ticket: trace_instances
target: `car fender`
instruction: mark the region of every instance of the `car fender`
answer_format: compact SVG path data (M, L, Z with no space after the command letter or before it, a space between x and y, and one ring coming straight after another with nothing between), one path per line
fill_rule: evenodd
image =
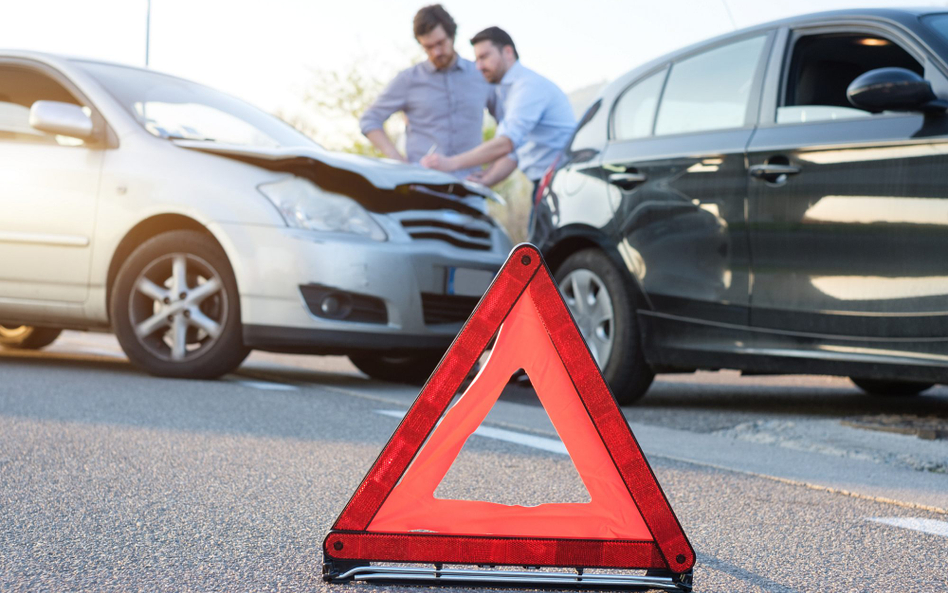
M625 241L617 246L612 238L601 230L584 224L570 224L556 229L546 236L539 248L543 254L547 264L554 273L569 256L582 249L595 248L604 253L621 272L629 287L639 300L635 308L652 308L647 294L643 288L641 280L645 273L643 259L634 248Z

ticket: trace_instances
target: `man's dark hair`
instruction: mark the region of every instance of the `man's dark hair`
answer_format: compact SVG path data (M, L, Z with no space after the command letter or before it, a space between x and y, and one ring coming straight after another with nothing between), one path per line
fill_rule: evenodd
M414 30L414 34L416 38L429 33L441 25L449 38L454 39L456 34L457 26L450 14L439 4L434 4L421 8L416 14L413 22Z
M483 41L489 41L500 50L505 46L510 46L514 52L515 59L519 60L519 55L512 39L509 34L499 27L493 26L485 29L475 35L470 41L472 46Z

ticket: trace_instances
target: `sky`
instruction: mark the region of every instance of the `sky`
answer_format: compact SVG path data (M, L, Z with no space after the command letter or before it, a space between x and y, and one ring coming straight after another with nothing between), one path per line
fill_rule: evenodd
M423 56L412 35L412 17L427 0L244 0L151 0L150 68L204 83L237 96L271 112L299 110L301 96L313 80L313 70L345 72L356 66L384 79ZM468 39L486 26L497 25L507 30L515 41L523 64L550 78L567 92L611 80L641 63L682 46L740 28L791 15L836 8L914 6L948 6L947 0L798 0L782 3L753 0L547 0L543 2L514 0L446 0L442 3L459 25L456 47L461 56L473 57ZM38 50L107 60L139 66L145 66L147 0L0 0L0 48Z

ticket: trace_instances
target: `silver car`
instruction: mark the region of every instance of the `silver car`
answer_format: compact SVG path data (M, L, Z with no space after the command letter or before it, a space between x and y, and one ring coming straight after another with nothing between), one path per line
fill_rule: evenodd
M485 200L497 198L489 189L423 168L327 151L279 120L235 98L192 82L138 68L29 52L0 52L0 342L15 348L40 348L52 342L63 328L114 332L132 363L158 376L213 378L235 369L252 349L289 352L348 355L361 370L377 378L414 381L425 379L512 248L507 234L486 212Z

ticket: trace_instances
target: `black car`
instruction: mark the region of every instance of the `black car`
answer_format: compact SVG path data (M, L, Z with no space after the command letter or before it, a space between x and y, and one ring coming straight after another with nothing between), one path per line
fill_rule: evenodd
M753 374L817 373L847 376L870 393L909 395L948 381L948 104L948 12L901 10L851 10L802 16L745 29L666 55L624 75L606 87L581 120L571 144L540 184L531 238L542 250L590 347L620 403L630 403L645 394L655 373L730 368Z

